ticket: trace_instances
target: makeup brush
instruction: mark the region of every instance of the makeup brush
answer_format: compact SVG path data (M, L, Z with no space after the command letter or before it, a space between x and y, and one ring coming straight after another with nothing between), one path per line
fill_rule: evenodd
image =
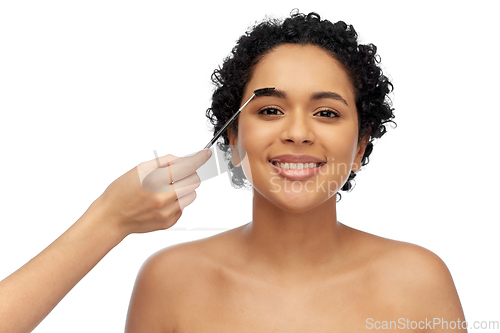
M274 86L271 88L263 88L255 90L253 94L239 109L224 125L214 136L212 140L204 147L204 149L209 148L211 147L224 131L233 121L240 113L251 100L256 96L258 96L269 92L275 90Z

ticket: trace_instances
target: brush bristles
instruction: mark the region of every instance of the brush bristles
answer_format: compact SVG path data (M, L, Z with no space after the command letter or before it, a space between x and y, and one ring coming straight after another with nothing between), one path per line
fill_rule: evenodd
M258 96L269 92L275 90L275 87L271 87L273 88L263 88L255 90L254 93L257 97Z

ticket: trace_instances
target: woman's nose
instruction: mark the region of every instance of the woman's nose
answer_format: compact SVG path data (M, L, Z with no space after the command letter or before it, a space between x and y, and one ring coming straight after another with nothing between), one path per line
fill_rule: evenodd
M307 143L311 144L315 141L315 137L310 121L307 117L304 111L298 110L294 110L291 112L289 112L288 118L284 125L284 128L281 135L284 142L292 142L298 144Z

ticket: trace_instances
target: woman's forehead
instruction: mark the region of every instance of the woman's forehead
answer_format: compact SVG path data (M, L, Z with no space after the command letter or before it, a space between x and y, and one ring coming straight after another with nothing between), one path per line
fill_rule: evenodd
M319 47L311 45L285 44L277 47L265 55L257 64L254 69L251 79L248 83L246 88L245 95L258 88L272 86L290 92L290 94L296 94L300 92L327 91L334 91L354 101L354 94L352 85L348 75L337 60L330 54Z

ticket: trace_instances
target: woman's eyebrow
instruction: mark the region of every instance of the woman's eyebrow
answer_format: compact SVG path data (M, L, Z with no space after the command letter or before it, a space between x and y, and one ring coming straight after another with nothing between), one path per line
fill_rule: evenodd
M284 91L280 90L273 89L269 89L269 90L262 92L255 96L254 99L255 99L261 96L269 96L276 97L280 98L285 99L287 98L287 94Z
M334 92L326 91L322 91L324 92L319 92L312 94L310 99L313 100L325 99L326 98L332 99L340 101L346 105L349 106L347 102L340 94ZM254 99L259 97L262 96L270 96L285 99L287 98L287 93L281 90L273 89L275 90L270 90L262 93L257 96L254 97Z
M340 94L333 92L327 91L322 92L315 93L311 96L311 100L317 100L321 99L328 98L341 101L342 102L346 105L349 106L347 102Z

